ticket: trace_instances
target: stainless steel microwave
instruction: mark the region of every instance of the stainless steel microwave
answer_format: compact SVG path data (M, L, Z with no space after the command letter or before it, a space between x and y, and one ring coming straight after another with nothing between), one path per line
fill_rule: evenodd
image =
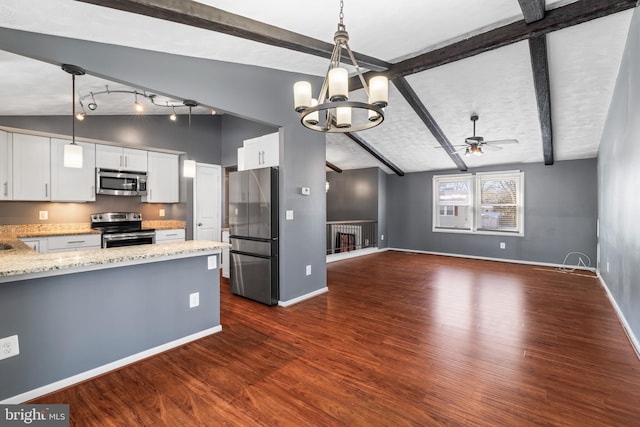
M124 171L96 168L96 194L123 196L142 196L147 194L147 174L144 172Z

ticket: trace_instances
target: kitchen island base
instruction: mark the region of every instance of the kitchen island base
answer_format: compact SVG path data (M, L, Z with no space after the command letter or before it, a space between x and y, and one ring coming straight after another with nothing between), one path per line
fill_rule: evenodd
M221 330L219 312L219 269L210 269L210 257L216 257L218 266L220 253L199 253L189 257L64 274L0 283L0 337L19 335L19 354L0 361L0 403L20 403L168 349ZM193 296L198 293L199 305L190 308Z

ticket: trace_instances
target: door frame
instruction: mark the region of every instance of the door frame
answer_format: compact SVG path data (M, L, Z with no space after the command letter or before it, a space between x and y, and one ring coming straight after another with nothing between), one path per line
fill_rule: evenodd
M220 177L219 200L218 207L220 210L220 219L222 219L222 193L223 189L222 182L222 166L213 164L202 163L196 162L196 171L195 175L193 179L192 190L192 199L193 203L192 212L192 239L196 241L198 224L197 221L197 172L199 166L210 167L219 169L220 173ZM222 226L222 222L218 226L221 235L217 237L220 242L222 238L221 234Z

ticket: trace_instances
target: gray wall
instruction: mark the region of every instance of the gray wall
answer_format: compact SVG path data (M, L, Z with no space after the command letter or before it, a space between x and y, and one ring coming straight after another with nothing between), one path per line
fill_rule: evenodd
M388 247L387 226L387 179L388 175L380 169L378 169L378 248L384 248Z
M188 153L193 159L203 163L221 164L221 123L224 116L200 115L193 115L189 128L187 116L179 114L176 122L170 121L166 115L128 115L124 116L110 115L88 115L83 122L76 121L75 130L77 137L91 138L110 142L134 148L151 148L164 149ZM67 135L71 136L71 118L67 116L0 116L0 126L8 126L22 129Z
M225 115L222 122L221 133L222 140L221 163L222 167L237 166L237 149L243 146L244 140L268 134L274 133L278 131L278 127L263 124L247 120L229 115Z
M327 221L368 220L378 220L378 214L379 180L378 168L369 168L365 169L345 170L341 173L333 172L327 172L326 178L330 185L330 190L326 192L327 206Z
M82 66L88 74L172 97L196 100L202 104L233 115L281 128L280 167L280 300L287 301L326 287L325 231L326 199L324 194L325 172L325 135L302 127L297 114L292 110L292 87L295 82L302 79L309 80L316 87L321 84L321 79L317 77L219 61L188 57L158 52L0 28L0 49L46 62L59 67L64 62ZM285 221L285 210L295 210L294 221ZM311 188L311 196L301 196L299 188L303 186ZM305 276L305 265L312 265L313 275Z
M207 270L207 255L189 258L14 282L0 283L0 338L18 334L20 355L3 360L0 364L0 400L6 399L192 334L220 325L219 306L219 269ZM189 293L200 292L200 307L189 309ZM184 280L186 271L190 280Z
M561 264L569 252L578 251L586 253L591 259L594 268L596 259L596 220L597 202L596 159L556 162L552 167L539 164L520 164L481 168L469 172L508 170L524 170L524 237L432 232L432 176L460 172L454 171L411 173L401 177L390 174L387 178L387 202L389 247L472 256ZM506 249L499 249L499 242L505 242Z
M640 122L638 118L640 114L640 15L636 8L630 28L624 55L600 146L598 160L598 191L599 199L598 212L600 224L599 246L600 250L599 272L629 325L637 346L640 335L640 254L640 224L638 220L640 209L639 187L640 179Z

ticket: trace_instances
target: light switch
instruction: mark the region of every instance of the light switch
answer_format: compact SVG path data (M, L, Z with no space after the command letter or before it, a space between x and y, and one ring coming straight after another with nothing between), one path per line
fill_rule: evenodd
M287 210L286 213L286 220L293 220L294 218L294 211L292 210Z

